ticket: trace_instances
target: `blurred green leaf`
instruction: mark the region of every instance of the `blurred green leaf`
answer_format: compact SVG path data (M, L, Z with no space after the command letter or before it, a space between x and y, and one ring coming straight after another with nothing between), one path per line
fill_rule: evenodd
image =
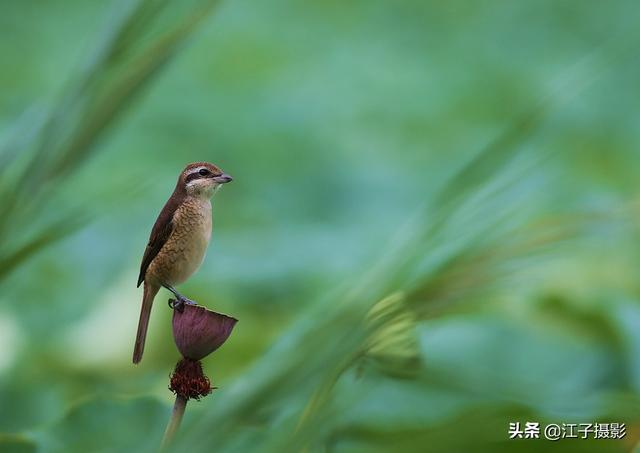
M8 453L27 453L36 452L37 448L36 444L31 440L23 436L15 435L9 435L0 433L0 451Z
M148 452L157 451L164 428L163 426L169 414L169 409L158 402L148 398L125 400L119 400L102 398L78 404L59 422L37 433L36 437L43 451L50 452L114 452L133 451Z

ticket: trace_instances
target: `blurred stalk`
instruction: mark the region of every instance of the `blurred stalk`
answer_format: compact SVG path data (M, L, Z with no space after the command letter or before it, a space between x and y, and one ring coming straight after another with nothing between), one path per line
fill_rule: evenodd
M58 102L44 115L30 121L31 116L24 117L31 128L29 134L24 134L24 121L17 123L13 137L27 137L23 140L6 140L0 151L0 201L3 211L0 221L0 281L21 263L43 248L76 230L88 221L88 216L78 217L75 213L46 205L48 197L96 151L98 143L167 63L173 58L218 2L214 0L192 0L178 3L165 0L142 0L130 3L118 2L120 14L111 21L91 55L95 55L82 70L80 78L70 83ZM25 231L23 225L34 225Z
M184 396L177 395L175 401L171 418L164 434L160 449L162 451L166 451L171 444L180 426L186 408L187 400Z

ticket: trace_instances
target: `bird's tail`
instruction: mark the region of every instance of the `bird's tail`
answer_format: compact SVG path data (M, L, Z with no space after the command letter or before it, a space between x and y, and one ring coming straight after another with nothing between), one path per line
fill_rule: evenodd
M145 280L144 285L144 292L136 338L133 355L133 363L136 364L141 361L143 354L149 320L153 301L160 288L157 286L148 284Z

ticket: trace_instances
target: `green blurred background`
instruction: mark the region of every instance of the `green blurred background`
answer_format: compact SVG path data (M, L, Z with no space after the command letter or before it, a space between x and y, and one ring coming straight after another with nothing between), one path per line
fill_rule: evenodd
M203 363L217 390L202 402L190 403L175 451L299 452L632 451L640 438L640 241L639 12L636 2L557 1L483 2L401 0L216 2L211 0L116 2L56 0L2 2L0 29L0 451L153 451L157 449L174 400L166 385L178 355L172 340L166 292L156 299L144 361L136 367L130 361L141 296L135 285L139 263L151 226L186 162L213 161L236 179L214 197L214 237L202 269L180 289L190 298L241 320L227 343ZM624 440L508 440L508 422L628 424Z

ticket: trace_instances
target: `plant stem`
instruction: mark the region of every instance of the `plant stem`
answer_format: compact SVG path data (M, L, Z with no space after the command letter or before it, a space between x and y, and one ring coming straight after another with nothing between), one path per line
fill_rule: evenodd
M181 423L185 410L187 402L187 399L181 395L177 395L174 405L171 418L169 422L165 431L163 439L161 445L161 451L165 451L171 443Z

